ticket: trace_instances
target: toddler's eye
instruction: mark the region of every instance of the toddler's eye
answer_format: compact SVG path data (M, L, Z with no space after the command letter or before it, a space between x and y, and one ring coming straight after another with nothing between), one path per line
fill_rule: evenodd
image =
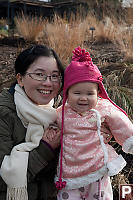
M80 94L80 92L74 92L74 94Z
M88 95L93 95L93 93L91 92L89 92Z

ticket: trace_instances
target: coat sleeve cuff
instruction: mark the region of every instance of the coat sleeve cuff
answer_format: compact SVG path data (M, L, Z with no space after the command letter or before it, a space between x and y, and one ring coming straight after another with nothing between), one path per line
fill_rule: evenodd
M126 140L123 144L122 149L125 153L128 153L133 154L133 136L132 136Z
M40 143L38 147L31 151L29 155L28 168L28 181L29 181L35 177L35 175L37 175L42 169L46 169L49 165L50 162L55 158L55 154L53 150L46 144L41 141L40 142Z
M36 150L40 155L42 158L48 162L52 160L54 158L55 154L54 155L55 152L51 146L46 142L42 140L41 139L40 144L36 149Z

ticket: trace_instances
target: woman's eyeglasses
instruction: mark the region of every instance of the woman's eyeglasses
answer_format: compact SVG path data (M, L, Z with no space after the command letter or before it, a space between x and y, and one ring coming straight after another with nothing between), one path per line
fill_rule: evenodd
M61 76L56 74L50 75L48 75L40 73L32 73L26 72L26 74L30 76L32 79L40 81L46 81L49 76L50 81L54 82L58 82L63 78Z

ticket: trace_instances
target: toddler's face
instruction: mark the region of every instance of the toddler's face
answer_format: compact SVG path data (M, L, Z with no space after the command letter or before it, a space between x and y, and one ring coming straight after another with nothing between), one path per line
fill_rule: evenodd
M98 94L98 85L97 83L87 82L81 82L76 84L71 87L70 88L68 92L68 100L67 100L72 109L80 113L82 113L88 111L90 109L95 108L96 104L97 104Z

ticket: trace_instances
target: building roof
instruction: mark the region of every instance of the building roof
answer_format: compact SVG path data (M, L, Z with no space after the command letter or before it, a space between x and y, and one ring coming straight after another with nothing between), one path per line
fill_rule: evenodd
M62 0L62 2L46 2L42 0L1 0L0 3L0 5L4 4L3 5L8 3L13 4L23 4L30 5L35 6L33 5L37 6L50 7L57 7L63 5L76 4L80 2L73 0L64 1Z

